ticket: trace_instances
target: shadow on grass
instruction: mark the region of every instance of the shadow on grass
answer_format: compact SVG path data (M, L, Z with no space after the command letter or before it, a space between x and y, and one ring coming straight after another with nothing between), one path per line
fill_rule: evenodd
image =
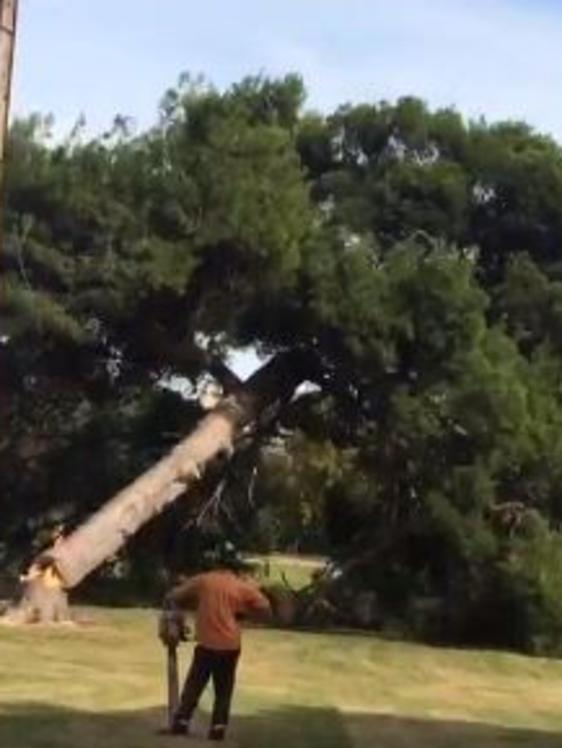
M266 709L251 716L237 716L233 722L231 739L224 744L242 748L512 748L517 745L535 748L562 748L562 734L462 722L412 719L372 714L345 714L329 708L286 706L279 709ZM5 748L116 748L177 748L182 745L198 748L208 744L202 739L186 740L182 738L159 737L156 733L161 724L164 710L155 708L138 711L107 713L93 713L30 703L0 705L0 747ZM205 727L206 719L197 728L200 735Z

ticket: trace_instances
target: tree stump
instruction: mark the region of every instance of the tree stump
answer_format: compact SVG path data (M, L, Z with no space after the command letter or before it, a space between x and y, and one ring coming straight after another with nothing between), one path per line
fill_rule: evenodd
M61 583L56 571L50 566L35 565L30 570L28 574L21 578L21 591L18 603L10 605L0 620L0 622L7 624L20 625L36 623L46 624L67 622L71 620L68 602L68 596Z

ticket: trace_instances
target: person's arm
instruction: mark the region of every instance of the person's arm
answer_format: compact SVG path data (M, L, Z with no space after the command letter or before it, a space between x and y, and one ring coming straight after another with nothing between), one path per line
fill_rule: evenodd
M160 614L158 628L159 637L165 646L175 648L182 641L187 641L191 632L186 620L186 614L185 610L191 601L197 601L199 582L197 576L190 579L185 579L169 591L164 598L162 614Z
M251 614L256 614L261 618L269 620L272 616L272 610L271 605L267 597L260 591L258 587L251 584L245 584L245 587L243 595L243 603L245 611Z
M168 592L165 598L165 603L175 606L186 606L189 604L197 601L200 585L200 576L195 576L184 581L177 585Z

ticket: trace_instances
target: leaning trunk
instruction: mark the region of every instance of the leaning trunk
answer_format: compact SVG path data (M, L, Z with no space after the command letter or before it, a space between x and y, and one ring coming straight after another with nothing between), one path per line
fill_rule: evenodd
M84 578L117 553L139 529L173 502L195 481L199 479L207 466L219 455L234 451L237 436L251 423L259 419L273 406L278 406L289 400L304 376L302 357L286 353L274 359L221 401L197 426L195 430L154 466L121 491L82 525L43 554L31 568L40 570L25 580L21 601L14 612L30 608L30 601L34 619L52 621L62 617L65 607L61 598L44 589L45 577L47 573L57 580L60 592L76 587Z
M153 467L120 492L87 521L49 553L65 587L72 588L78 585L84 578L117 553L136 532L151 519L160 513L186 490L190 483L198 479L205 467L220 453L232 451L234 438L244 418L242 409L234 402L226 400L200 422L192 434L181 442Z

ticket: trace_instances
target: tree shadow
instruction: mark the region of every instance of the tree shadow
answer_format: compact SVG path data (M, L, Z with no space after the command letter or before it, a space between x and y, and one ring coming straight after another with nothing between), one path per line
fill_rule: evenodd
M535 748L562 748L562 734L456 721L417 719L371 714L342 713L335 709L287 705L278 709L268 708L251 715L237 716L233 722L231 739L224 744L242 748L512 748L517 745ZM182 745L198 748L209 744L202 738L207 716L202 714L196 727L199 736L189 740L157 736L164 712L161 707L125 712L97 713L31 703L0 705L0 747L5 748L131 748L177 748Z

